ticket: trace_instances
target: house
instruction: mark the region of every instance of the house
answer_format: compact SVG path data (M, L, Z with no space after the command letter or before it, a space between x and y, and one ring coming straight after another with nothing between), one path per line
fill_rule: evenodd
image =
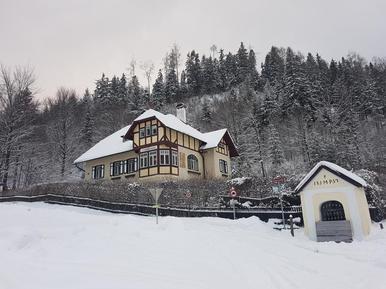
M123 128L102 140L87 151L74 161L75 166L83 168L86 180L109 179L113 180L128 179L147 181L156 181L168 179L181 179L202 178L206 179L221 178L229 178L231 170L231 158L238 156L237 149L227 129L223 129L205 133L200 132L186 123L186 108L185 104L178 104L177 109L177 116L170 114L166 114L150 109L144 112L135 119L132 124Z
M321 161L308 173L295 189L295 192L300 193L305 232L312 240L321 241L350 241L353 239L362 239L370 233L371 222L368 204L364 189L367 185L363 179L351 172L335 164L325 161Z

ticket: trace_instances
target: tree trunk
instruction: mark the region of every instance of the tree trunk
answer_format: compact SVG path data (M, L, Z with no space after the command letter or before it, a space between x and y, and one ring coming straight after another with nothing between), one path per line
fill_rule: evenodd
M16 189L17 181L18 177L19 161L19 153L16 155L15 164L13 175L12 188L13 190Z
M4 157L4 171L2 183L3 183L3 190L6 191L8 190L8 184L7 186L8 181L9 169L10 161L11 151L9 146L8 145L5 156Z
M263 178L267 177L266 176L264 165L262 150L262 146L260 134L258 128L255 127L256 138L258 146L259 159L261 167L261 170Z
M301 113L298 118L298 125L300 133L300 140L302 152L303 159L304 163L310 163L310 159L308 143L307 144L306 129L304 123L303 115Z

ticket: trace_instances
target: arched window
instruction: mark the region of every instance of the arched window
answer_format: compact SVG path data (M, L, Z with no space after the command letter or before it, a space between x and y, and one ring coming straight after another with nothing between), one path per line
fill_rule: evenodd
M321 206L321 220L324 221L331 221L346 220L343 206L340 202L336 201L326 201L328 202L324 202Z
M188 169L190 170L199 171L199 166L197 157L194 155L188 155L187 159L188 161Z

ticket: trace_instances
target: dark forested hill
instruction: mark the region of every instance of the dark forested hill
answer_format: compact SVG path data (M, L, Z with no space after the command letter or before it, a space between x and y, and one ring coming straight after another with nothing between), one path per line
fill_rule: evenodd
M36 183L80 178L77 170L71 163L80 154L102 138L128 124L143 110L151 107L164 112L174 112L175 102L185 102L188 106L188 121L203 131L225 127L229 129L239 148L240 156L234 163L233 175L269 178L277 174L290 174L304 172L320 160L328 160L350 169L369 169L375 171L384 171L386 164L386 59L376 59L369 63L358 55L352 54L337 60L327 60L318 55L297 53L290 48L272 47L258 69L254 50L245 48L242 42L237 52L228 54L212 45L210 56L200 55L193 50L183 58L176 46L165 56L165 66L156 73L154 84L150 83L153 66L142 66L149 82L146 87L141 86L133 68L131 75L107 76L103 74L92 89L87 91L80 98L72 89L60 88L55 96L40 105L33 98L33 76L29 70L22 69L12 72L3 67L1 73L0 134L0 178L10 187L21 187Z

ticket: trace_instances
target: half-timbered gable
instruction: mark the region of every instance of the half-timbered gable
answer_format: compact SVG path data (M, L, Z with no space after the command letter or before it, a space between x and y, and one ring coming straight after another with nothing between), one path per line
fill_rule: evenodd
M170 114L166 115L154 110L150 109L136 118L130 126L126 127L101 141L77 159L76 164L85 163L85 179L110 179L114 180L131 177L146 180L158 180L168 178L214 178L230 176L230 158L238 155L237 150L229 134L226 129L206 133L202 133L187 124L185 119L180 119ZM104 173L106 169L110 169L109 174ZM181 115L185 117L186 113L184 111ZM118 149L114 155L114 147ZM181 110L186 107L180 106Z

